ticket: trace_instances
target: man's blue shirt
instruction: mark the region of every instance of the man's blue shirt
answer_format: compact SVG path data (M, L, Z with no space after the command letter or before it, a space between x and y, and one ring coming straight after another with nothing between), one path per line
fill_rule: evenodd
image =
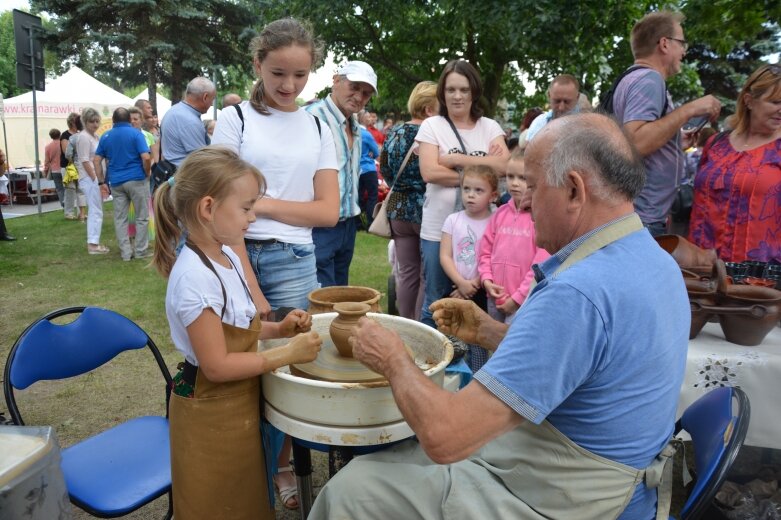
M141 157L141 154L150 152L143 135L141 131L132 127L127 121L113 124L113 128L101 137L95 154L107 159L108 165L107 174L108 183L112 186L118 186L126 182L134 180L142 180L146 178Z
M207 132L201 120L201 115L194 107L182 101L172 106L166 113L161 125L161 151L163 158L173 163L178 167L185 158L193 151L205 146L209 143Z

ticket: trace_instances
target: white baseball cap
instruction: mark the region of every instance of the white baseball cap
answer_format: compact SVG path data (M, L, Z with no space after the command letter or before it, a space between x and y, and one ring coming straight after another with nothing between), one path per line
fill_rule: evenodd
M377 86L377 76L373 69L369 64L362 61L350 61L338 69L337 74L340 75L346 76L348 80L355 82L363 82L371 85L375 92L378 93Z

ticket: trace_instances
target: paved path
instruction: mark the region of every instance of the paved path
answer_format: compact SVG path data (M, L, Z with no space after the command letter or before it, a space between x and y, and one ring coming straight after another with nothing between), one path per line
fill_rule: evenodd
M37 214L38 212L38 204L27 204L17 203L12 206L8 205L2 205L2 212L4 219L10 219L23 216ZM56 201L45 202L41 204L41 209L42 213L61 210L60 202Z

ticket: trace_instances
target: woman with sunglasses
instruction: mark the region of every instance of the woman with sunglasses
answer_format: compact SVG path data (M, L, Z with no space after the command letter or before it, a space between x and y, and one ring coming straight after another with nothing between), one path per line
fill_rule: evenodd
M781 146L781 67L777 65L763 65L751 75L738 96L736 113L726 121L732 131L715 134L705 146L694 183L694 202L691 218L689 239L702 248L715 248L719 258L725 261L757 261L781 263Z

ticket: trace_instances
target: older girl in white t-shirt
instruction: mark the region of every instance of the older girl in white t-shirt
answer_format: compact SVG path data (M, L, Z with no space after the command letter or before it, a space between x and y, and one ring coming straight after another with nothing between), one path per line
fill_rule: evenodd
M308 309L308 294L319 287L311 228L334 226L339 219L339 190L335 144L330 129L296 104L296 99L305 87L310 72L322 55L322 45L315 40L310 29L295 19L287 18L269 23L250 44L255 71L259 78L253 89L250 101L222 111L212 138L212 144L225 145L238 152L241 157L262 171L267 183L267 194L255 204L257 220L250 225L244 240L246 248L238 252L245 269L256 274L248 282L256 303L263 311L282 307ZM295 478L289 464L291 445L287 437L277 460L280 472L276 480L285 508L297 509ZM281 443L278 434L274 441Z
M450 280L441 268L439 253L442 225L448 215L461 208L457 198L461 169L470 165L485 165L498 172L504 172L509 156L502 128L493 120L483 117L479 102L482 92L482 86L479 74L471 64L462 60L452 60L446 64L438 82L437 93L440 115L426 119L421 126L416 139L419 144L420 169L422 177L427 183L420 235L425 283L425 293L423 306L421 310L421 321L435 328L429 307L431 303L449 294Z

